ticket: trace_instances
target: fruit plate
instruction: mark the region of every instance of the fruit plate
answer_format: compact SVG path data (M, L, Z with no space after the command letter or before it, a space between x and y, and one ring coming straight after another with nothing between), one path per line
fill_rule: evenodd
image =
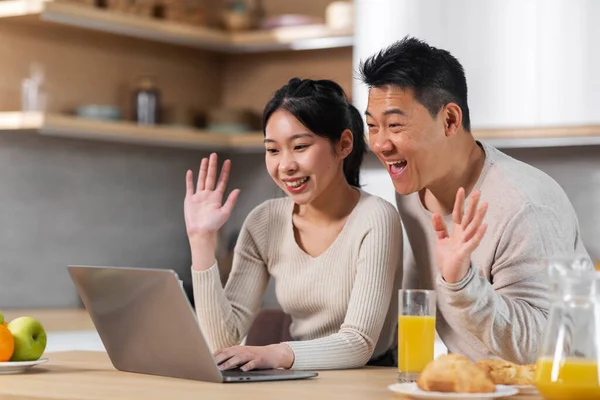
M539 393L537 389L534 385L510 385L511 387L516 388L519 392L519 394L526 395L538 395Z
M47 358L41 358L34 361L25 361L17 362L19 361L0 362L0 374L14 374L21 373L30 368L34 366L48 362L50 360Z
M421 390L414 381L413 383L397 383L388 386L388 390L405 395L412 399L441 399L445 400L476 399L488 399L500 397L506 397L514 395L518 393L517 389L510 386L502 385L496 385L496 389L495 392L487 393L458 393L436 392L429 392Z

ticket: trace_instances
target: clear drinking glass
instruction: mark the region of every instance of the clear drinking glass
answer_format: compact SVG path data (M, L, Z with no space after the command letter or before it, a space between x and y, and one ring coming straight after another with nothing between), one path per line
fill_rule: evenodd
M399 290L398 331L398 382L414 382L428 363L433 360L434 355L436 300L435 290Z
M44 67L39 63L35 62L30 65L30 76L22 80L21 85L21 110L24 112L43 112L47 110L48 106L48 97L45 91L45 80Z
M599 374L600 356L600 274L589 259L555 259L549 261L548 268L549 281L553 297L538 356L534 378L535 385L543 397L548 400L561 399L572 399L585 400L600 399L600 378Z

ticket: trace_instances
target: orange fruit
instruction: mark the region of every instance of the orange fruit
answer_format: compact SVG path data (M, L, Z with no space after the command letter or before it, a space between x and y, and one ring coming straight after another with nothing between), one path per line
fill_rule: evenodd
M0 325L0 362L4 362L10 360L13 354L14 348L14 339L11 332L9 330L5 325Z

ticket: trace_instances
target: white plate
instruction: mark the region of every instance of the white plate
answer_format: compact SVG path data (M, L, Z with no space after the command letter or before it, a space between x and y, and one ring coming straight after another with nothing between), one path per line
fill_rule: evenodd
M19 361L0 362L0 374L14 374L23 372L27 369L36 365L42 364L47 362L50 360L47 358L41 358L34 361L27 361L17 362Z
M518 389L504 385L496 385L496 391L491 393L456 393L434 392L423 391L414 383L398 383L387 386L391 391L402 394L414 399L442 399L446 400L477 399L486 399L511 396L518 393Z
M534 385L509 385L512 387L516 388L519 392L519 394L528 395L535 395L539 394L539 393L537 389Z

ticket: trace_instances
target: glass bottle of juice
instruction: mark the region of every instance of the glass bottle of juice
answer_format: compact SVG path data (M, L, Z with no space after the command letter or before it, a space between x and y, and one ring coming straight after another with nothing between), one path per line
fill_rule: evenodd
M550 261L548 267L549 278L553 292L553 298L537 361L534 379L535 385L543 397L548 400L563 399L572 399L585 400L600 399L600 378L599 373L600 351L600 274L589 259L571 260L555 260Z

